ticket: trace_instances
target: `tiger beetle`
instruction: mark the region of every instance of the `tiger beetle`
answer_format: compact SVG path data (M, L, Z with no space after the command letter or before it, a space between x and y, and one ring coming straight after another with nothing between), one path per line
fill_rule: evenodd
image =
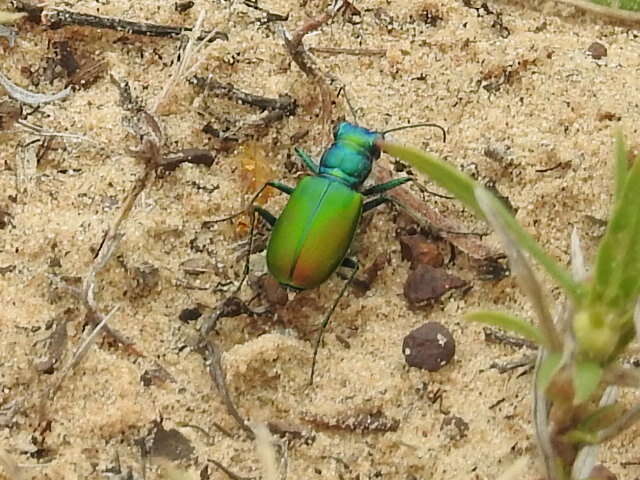
M402 129L428 126L439 128L446 140L446 132L437 124L419 124L395 128L382 132L375 132L348 122L341 122L334 128L333 143L322 155L319 165L303 150L295 147L295 152L313 175L305 177L294 188L279 182L266 182L251 201L252 211L258 213L272 228L266 254L268 270L282 286L298 291L318 287L340 266L352 269L351 273L331 307L324 317L314 347L309 384L313 383L317 355L324 331L336 307L359 269L358 261L347 256L362 214L392 200L383 193L411 181L413 177L403 177L362 189L363 184L370 174L374 161L378 159L384 146L384 134ZM269 186L291 196L282 212L278 218L265 209L253 204L260 194ZM243 277L237 289L239 290L248 274L249 258L252 249L255 215L251 223L249 246ZM228 220L243 212L219 220Z

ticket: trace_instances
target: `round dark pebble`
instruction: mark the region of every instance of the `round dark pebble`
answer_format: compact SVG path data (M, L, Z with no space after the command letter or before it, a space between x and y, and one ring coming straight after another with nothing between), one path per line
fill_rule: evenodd
M196 307L192 308L186 308L181 311L179 315L179 320L185 323L191 322L196 320L202 316L202 312Z
M427 322L409 333L404 339L402 348L406 363L410 366L431 371L437 371L450 362L455 353L455 342L453 337L449 330L441 324L437 322Z
M607 56L607 49L602 43L598 42L594 42L588 47L587 52L593 59L598 60L602 58Z

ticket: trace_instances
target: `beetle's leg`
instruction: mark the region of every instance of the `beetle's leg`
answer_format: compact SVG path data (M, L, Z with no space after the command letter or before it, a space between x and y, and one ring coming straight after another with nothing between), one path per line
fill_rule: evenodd
M263 208L258 206L254 206L254 210L258 213L263 220L264 220L272 227L274 226L277 220L277 217L270 213L270 212Z
M394 179L384 183L380 184L374 185L368 188L361 192L363 196L369 196L386 192L403 184L415 179L412 177L401 177L403 178Z
M303 150L295 146L294 151L298 156L304 163L311 172L317 175L319 172L319 167L307 153Z
M313 382L315 370L317 354L321 343L324 331L328 324L330 319L340 300L344 295L349 285L350 285L359 269L359 263L354 259L345 258L341 265L353 269L351 274L342 288L339 294L329 310L323 319L314 347L310 377L310 384L314 383Z
M279 182L275 182L271 181L266 183L253 198L251 203L253 204L262 192L267 186L270 186L277 189L282 192L288 195L291 195L295 189L295 188L284 184Z
M388 203L396 203L391 198L384 196L379 196L379 197L366 201L363 206L363 213L364 213L383 204Z
M249 203L250 206L253 207L255 202L265 189L270 186L288 195L292 194L295 188L284 184L277 182L270 181L262 185L262 186L254 195ZM248 209L243 209L243 210L222 218L213 221L210 223L218 223L226 221L231 220L245 213Z
M253 240L255 228L256 218L257 207L254 207L250 213L251 222L250 223L250 228L248 250L246 255L244 264L242 277L232 296L236 296L240 291L245 281L248 276L250 269L250 260L251 254L253 247Z
M265 209L254 205L251 211L251 223L248 249L243 270L243 275L240 282L236 288L234 294L235 295L239 292L249 273L250 258L253 247L253 240L255 231L256 213L268 223L272 227L274 226L277 219L276 217ZM290 187L281 184L271 185L279 189L280 186L289 189ZM284 191L287 193L284 189L280 191Z
M346 257L341 261L341 266L348 268L357 270L359 267L357 260L347 257Z

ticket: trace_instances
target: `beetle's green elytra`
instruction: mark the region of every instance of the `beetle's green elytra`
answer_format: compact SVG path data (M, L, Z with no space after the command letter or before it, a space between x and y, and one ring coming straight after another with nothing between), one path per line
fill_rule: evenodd
M273 228L267 251L267 265L270 272L281 284L298 289L308 289L317 287L326 280L338 267L346 255L351 244L362 212L363 196L340 182L324 177L305 177L301 180Z

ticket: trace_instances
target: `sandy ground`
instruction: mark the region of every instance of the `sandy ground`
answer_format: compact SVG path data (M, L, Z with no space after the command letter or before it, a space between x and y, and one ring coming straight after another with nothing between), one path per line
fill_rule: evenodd
M271 166L273 178L293 184L303 171L291 151L297 144L317 158L328 143L328 131L318 119L318 90L287 56L279 28L291 30L322 11L320 2L263 1L260 7L290 16L287 21L264 23L265 14L238 2L196 0L194 8L179 14L171 1L77 1L74 10L166 24L191 25L204 9L206 27L227 32L228 40L211 43L196 71L262 96L292 95L299 107L295 115L265 127L246 126L261 112L180 83L158 120L165 137L164 152L198 147L217 152L213 167L182 165L174 172L154 180L138 199L122 230L124 237L116 254L97 278L95 296L101 313L119 307L108 323L133 342L136 353L101 337L80 365L64 379L55 396L51 395L74 351L90 331L82 303L61 284L76 285L88 273L98 246L144 166L125 152L139 145L123 120L126 115L109 75L129 82L134 97L148 109L168 80L180 41L77 28L52 31L33 24L20 24L15 47L0 39L1 71L20 86L39 92L55 92L66 86L64 72L51 82L44 77L58 41L66 41L79 60L105 60L107 70L92 84L27 116L27 121L49 130L88 137L82 141L54 139L45 157L36 162L41 137L16 129L0 133L0 299L0 448L22 466L25 478L70 479L108 478L118 464L137 478L166 478L227 478L209 460L218 461L240 476L257 477L261 471L255 447L228 413L195 346L205 314L230 294L241 273L242 225L226 223L203 228L203 223L242 208L251 186L250 166ZM530 460L523 479L541 479L530 416L530 375L518 369L501 375L490 365L518 359L525 351L485 342L482 328L464 323L462 313L479 308L498 308L530 315L530 308L511 278L483 281L463 252L447 268L472 284L470 292L450 294L424 309L410 309L402 293L410 265L400 257L398 212L384 206L362 225L353 252L367 267L382 252L389 260L365 296L346 295L335 314L320 353L316 384L306 387L315 328L343 282L335 276L318 290L300 293L285 307L270 306L276 316L222 318L213 337L221 348L231 394L242 416L256 422L279 422L299 434L287 436L288 479L494 479L522 456ZM612 133L620 127L634 144L639 139L640 36L627 26L546 2L493 0L487 10L465 7L462 1L430 0L424 2L369 0L354 3L361 15L337 18L305 41L307 46L382 50L376 55L315 54L319 68L344 83L361 125L380 130L413 122L434 121L446 127L449 139L443 144L436 130L410 130L396 134L404 142L426 148L495 186L517 209L518 218L560 262L567 262L570 230L577 226L590 253L609 209ZM406 367L401 348L404 335L427 320L442 321L458 342L455 359L438 373ZM639 478L637 429L606 447L604 462L622 479ZM484 229L455 203L411 188L411 193L470 230ZM239 138L234 152L219 151L219 142L202 130L206 124ZM52 358L50 335L66 327L67 341L55 366L45 369L42 362ZM144 438L155 456L167 458L183 473L161 473L159 461L140 454ZM180 312L197 306L205 313L198 321L180 321ZM597 60L586 52L595 40L606 46L607 56ZM461 417L469 429L443 428L451 416ZM261 291L250 283L241 292L245 301ZM351 116L340 99L331 116ZM272 196L268 207L278 212L285 198ZM258 273L266 267L259 254L251 260ZM159 421L168 434L151 434ZM68 7L71 2L47 2L47 6ZM197 276L186 265L205 266ZM251 307L269 307L261 297ZM144 277L141 268L158 272Z

